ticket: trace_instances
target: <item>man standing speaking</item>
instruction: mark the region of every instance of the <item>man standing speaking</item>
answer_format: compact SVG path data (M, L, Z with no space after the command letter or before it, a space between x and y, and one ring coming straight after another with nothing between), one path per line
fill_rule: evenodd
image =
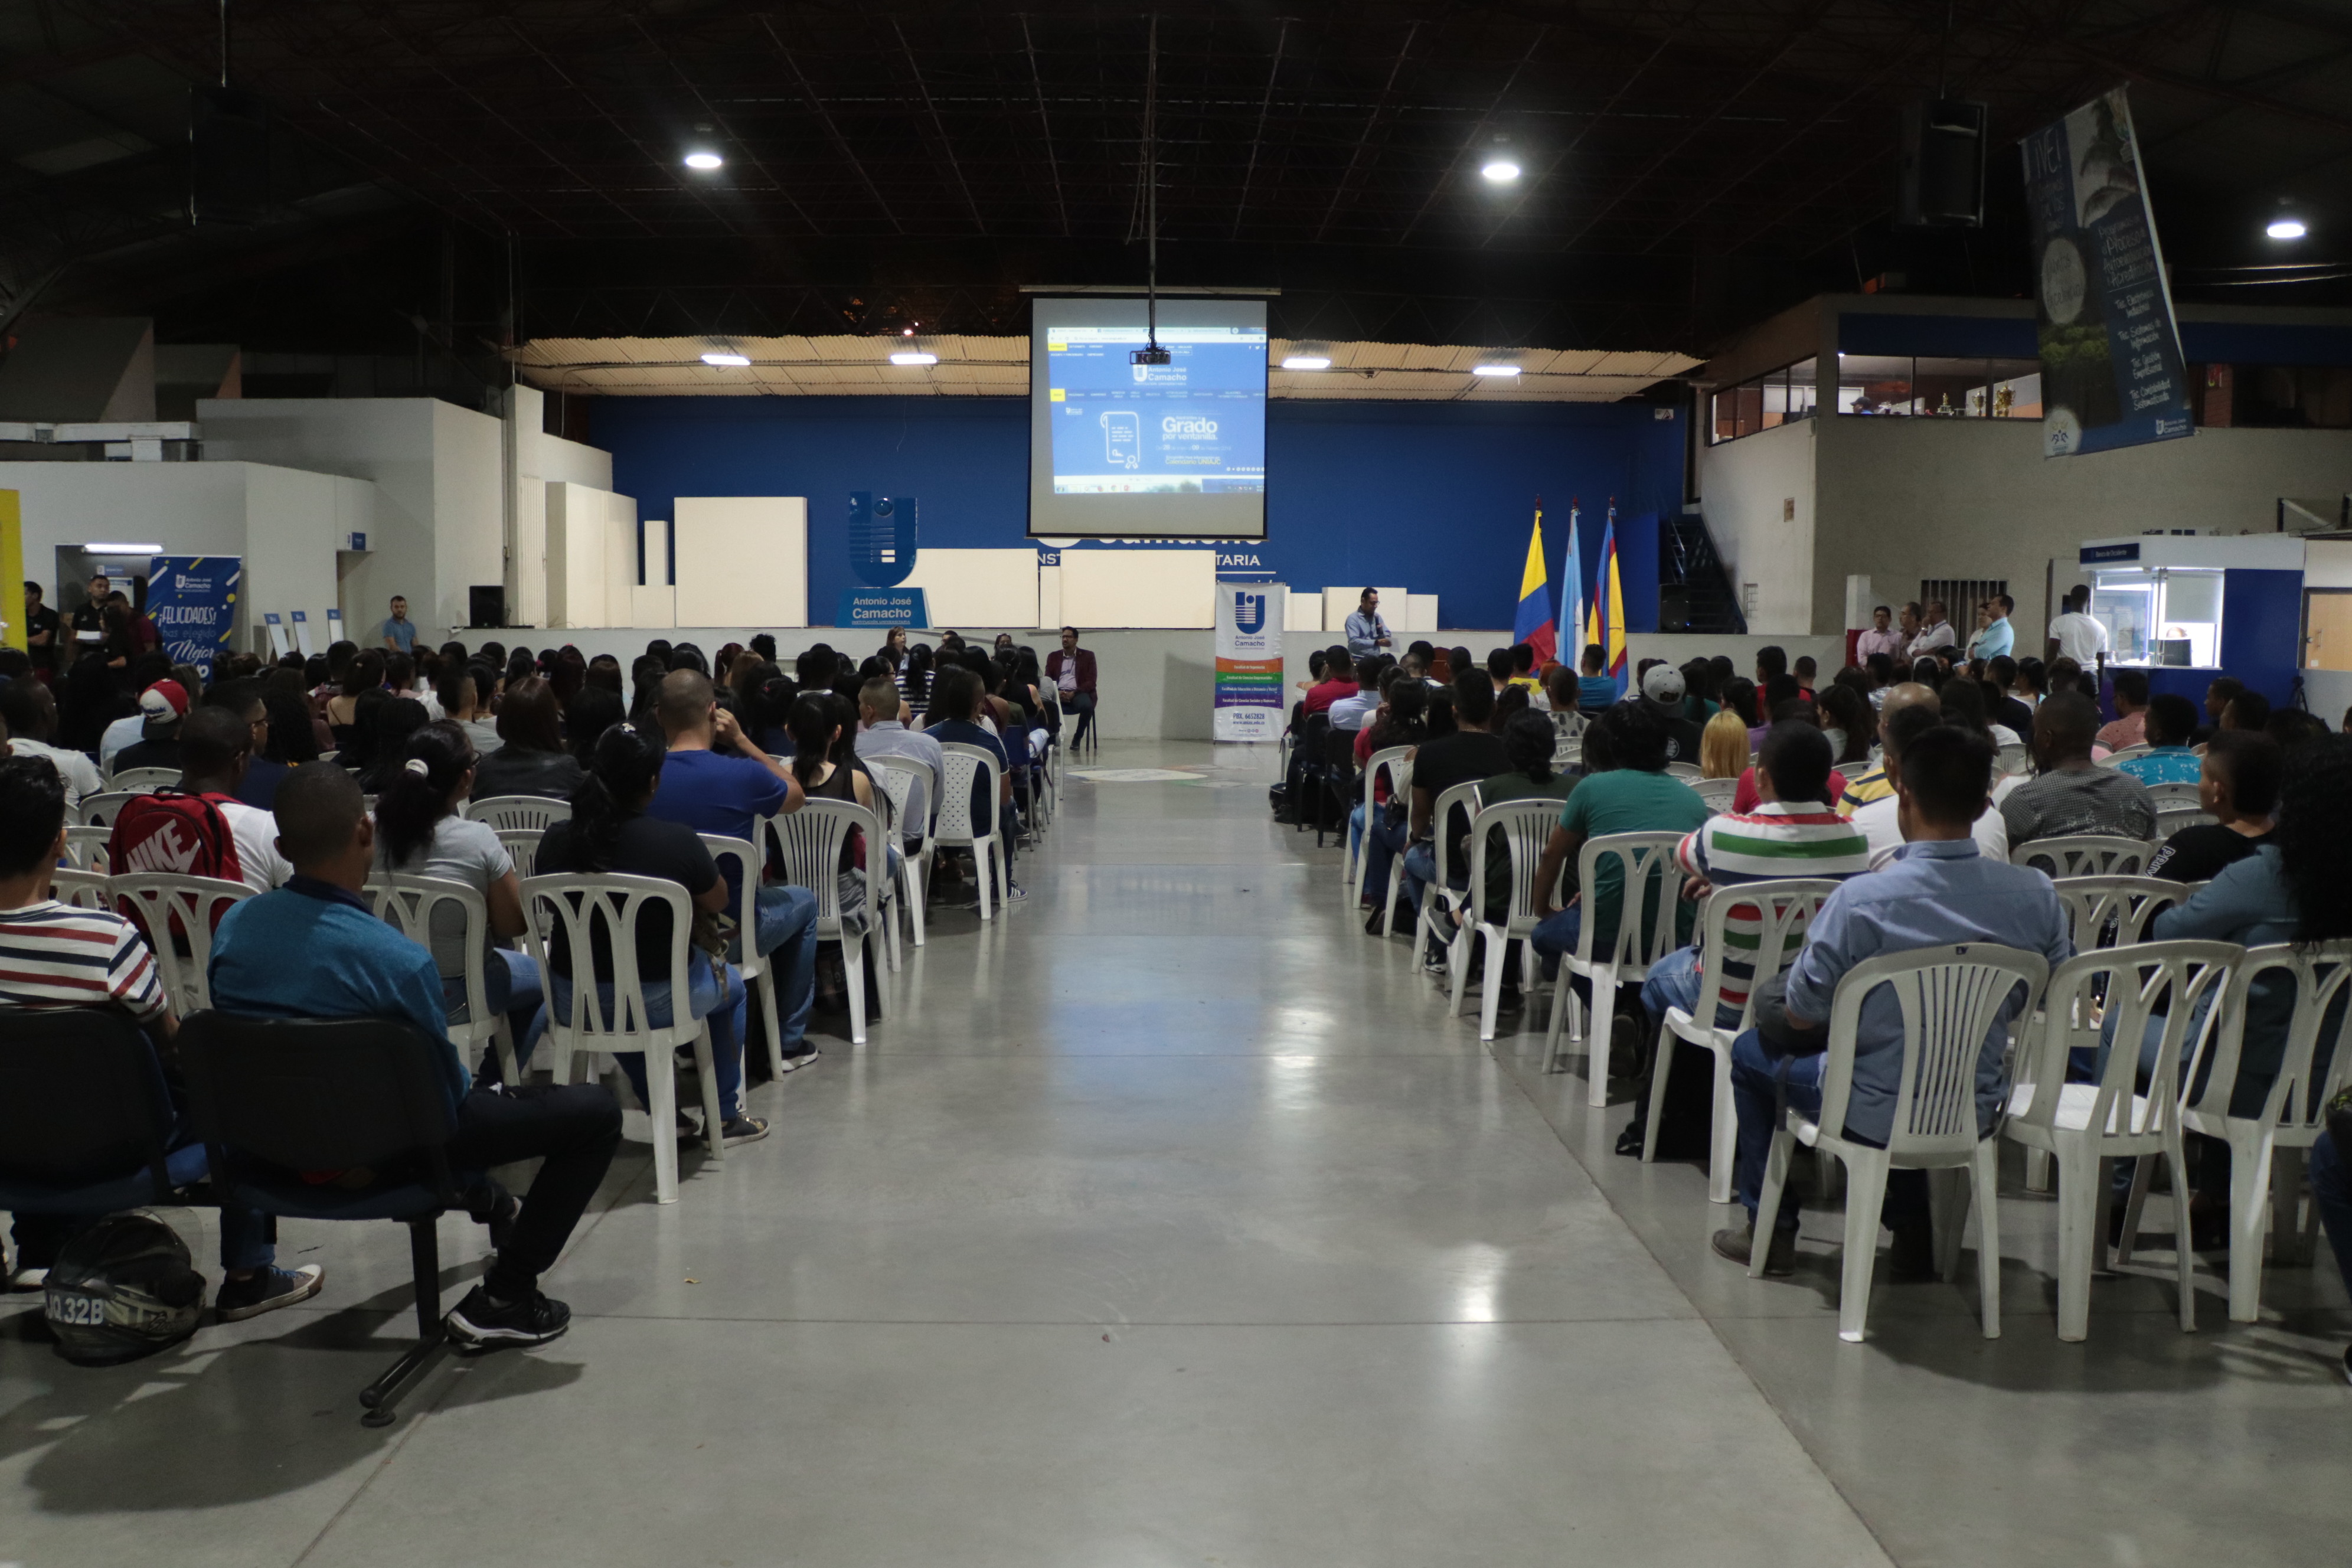
M1359 610L1346 617L1344 629L1349 652L1359 658L1389 649L1391 640L1389 630L1378 612L1379 595L1376 588L1367 587L1361 591Z

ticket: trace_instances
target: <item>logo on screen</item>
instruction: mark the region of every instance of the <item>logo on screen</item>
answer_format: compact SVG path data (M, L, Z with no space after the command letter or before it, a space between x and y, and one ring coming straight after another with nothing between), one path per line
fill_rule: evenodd
M877 588L897 586L909 576L917 557L919 505L916 498L875 497L871 492L852 492L849 499L848 550L852 569L862 582Z
M1255 634L1264 629L1265 621L1266 595L1261 594L1235 593L1234 597L1235 624L1237 631L1244 634Z

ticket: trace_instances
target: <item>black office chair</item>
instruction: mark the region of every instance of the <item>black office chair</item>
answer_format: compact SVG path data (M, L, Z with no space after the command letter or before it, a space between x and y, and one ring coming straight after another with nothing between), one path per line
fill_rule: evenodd
M122 1009L110 1008L0 1009L0 1208L16 1213L97 1216L149 1205L203 1203L206 1162L201 1145L170 1149L175 1116L154 1051L140 1026Z
M445 1152L455 1128L440 1058L447 1047L410 1025L384 1020L263 1020L204 1011L184 1021L177 1042L186 1069L193 1118L202 1136L220 1200L288 1217L327 1220L393 1219L409 1226L419 1342L359 1394L368 1426L391 1425L396 1394L446 1341L441 1315L436 1222L445 1210L463 1206ZM383 1174L362 1188L306 1182L299 1173L365 1169Z
M1330 729L1324 737L1317 815L1317 847L1320 848L1327 806L1335 806L1341 844L1345 844L1349 818L1357 796L1357 777L1354 763L1355 730Z
M1315 713L1304 717L1297 746L1290 756L1286 782L1295 832L1306 829L1313 813L1320 843L1321 774L1325 767L1330 727L1328 713Z

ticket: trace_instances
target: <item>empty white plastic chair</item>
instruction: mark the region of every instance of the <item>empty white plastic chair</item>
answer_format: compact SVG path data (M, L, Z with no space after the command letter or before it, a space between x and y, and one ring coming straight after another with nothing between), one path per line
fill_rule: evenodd
M700 834L700 839L725 877L731 866L738 879L736 907L729 911L737 927L737 939L730 949L730 962L736 965L747 987L758 1000L766 1033L772 1079L780 1080L785 1074L772 968L770 957L756 951L756 896L764 873L759 850L751 841L717 835Z
M1702 905L1697 930L1703 966L1701 989L1694 1010L1668 1009L1655 1053L1642 1159L1654 1161L1677 1037L1707 1050L1713 1058L1714 1081L1708 1177L1709 1202L1730 1204L1738 1124L1730 1084L1731 1051L1738 1036L1752 1025L1754 989L1784 971L1801 950L1805 928L1839 883L1829 879L1780 879L1730 886L1710 893ZM1724 957L1733 951L1733 928L1738 927L1741 956L1754 964L1733 1026L1717 1025L1724 1004ZM1749 930L1754 931L1754 946L1746 945Z
M866 1043L867 1004L865 979L868 945L877 941L876 888L887 879L881 848L886 840L879 818L872 811L847 801L808 798L798 811L762 819L786 867L786 880L813 891L817 904L816 940L839 942L845 971L854 1045ZM847 874L863 879L864 909L845 908L840 889L842 856L852 831L865 833L866 865Z
M935 836L930 816L935 782L929 766L909 757L879 755L863 758L874 780L890 802L902 857L899 876L900 902L906 911L912 942L919 948L925 944L925 917L929 884L935 856ZM919 831L919 847L908 850L904 846L910 827ZM922 820L919 823L909 821L910 805L919 800Z
M676 1203L678 1190L676 1048L690 1044L702 1086L705 1146L713 1160L723 1159L723 1121L708 1020L692 1017L690 963L708 962L690 949L693 902L681 885L639 875L566 875L535 876L520 883L530 954L540 965L548 998L544 1042L556 1084L570 1083L573 1057L640 1053L644 1058L658 1205ZM636 936L639 917L656 905L668 912L671 931L667 973L645 975L639 968ZM645 987L666 982L670 988L669 1023L652 1024ZM601 927L613 976L609 989L595 983L593 935ZM551 963L559 935L575 977L567 984ZM569 1009L559 1003L568 988Z
M2200 884L2186 884L2158 878L2125 875L2058 878L2053 885L2068 917L2074 946L2078 953L2144 942L2148 924L2161 910L2186 902Z
M934 836L938 847L969 847L973 853L981 920L992 920L992 866L998 879L997 888L1009 887L1009 854L1003 834L1005 806L1001 795L1001 769L993 754L984 748L960 742L942 742L944 769ZM982 834L977 828L971 807L975 788L989 804L990 830Z
M51 871L52 897L58 901L77 909L100 911L112 911L114 908L108 877L102 873L60 867Z
M2352 1042L2339 1037L2352 1030L2339 1026L2338 1037L2322 1038L2327 1011L2352 979L2352 941L2336 941L2306 952L2288 943L2249 948L2232 973L2220 1007L2220 1023L2193 1042L2180 1120L2187 1130L2225 1141L2231 1158L2229 1318L2239 1322L2257 1321L2263 1257L2262 1232L2266 1209L2273 1195L2274 1157L2286 1152L2300 1157L2326 1130L2324 1103L2352 1074ZM2254 982L2265 975L2283 976L2294 986L2293 1008L2278 1072L2259 1112L2249 1118L2230 1113L2243 1050L2248 1004ZM2126 1262L2149 1181L2149 1165L2143 1161L2136 1172L2117 1259ZM2279 1191L2276 1226L2282 1241L2293 1234L2300 1176Z
M513 862L519 879L534 875L536 857L545 830L539 828L495 828L494 831Z
M1535 973L1532 948L1527 944L1536 924L1536 878L1551 829L1558 824L1563 803L1551 797L1501 802L1481 807L1473 818L1468 842L1471 889L1463 910L1464 930L1468 935L1463 974L1476 959L1480 942L1485 943L1485 973L1481 1004L1480 1039L1494 1038L1509 942L1519 942L1523 992ZM1487 920L1490 868L1486 849L1489 837L1499 835L1505 838L1511 877L1505 919L1499 924ZM1458 1016L1465 1000L1466 985L1456 985L1454 1010Z
M2112 1194L2104 1163L2113 1158L2165 1156L2175 1194L2176 1268L2180 1328L2195 1328L2194 1266L2177 1085L2188 1031L2219 994L2244 950L2228 942L2162 942L2080 953L2053 973L2044 994L2041 1025L2021 1054L2019 1079L2011 1089L2004 1136L2054 1159L2058 1169L2059 1242L2058 1339L2073 1342L2085 1338L2092 1275L2105 1249L2105 1222ZM2100 1040L2102 1001L2113 1044L2096 1082L2067 1082L2070 1051ZM2137 1091L2144 1034L2157 1005L2166 1006L2147 1095Z
M1467 781L1442 791L1433 800L1431 818L1433 877L1423 891L1415 924L1414 952L1421 952L1433 941L1445 952L1445 973L1442 981L1449 998L1456 994L1465 979L1469 934L1465 928L1457 926L1449 916L1465 902L1467 894L1450 887L1452 872L1447 821L1457 805L1468 816L1478 809L1478 782ZM1401 887L1404 855L1399 855L1392 882Z
M464 956L465 1018L447 1020L448 1037L470 1068L479 1048L492 1046L498 1052L505 1083L514 1087L523 1082L510 1028L505 1016L488 1005L487 988L488 907L482 892L468 884L449 879L377 871L366 882L366 898L376 916L399 929L410 940L430 952L436 931L446 941L461 941Z
M1675 857L1682 833L1625 833L1587 839L1579 850L1579 885L1584 910L1574 952L1565 956L1554 996L1546 1045L1547 1071L1559 1070L1566 1041L1584 1039L1588 1053L1588 1104L1596 1107L1607 1104L1608 1064L1618 985L1646 979L1649 965L1679 946L1677 915L1684 874ZM1601 941L1593 913L1603 861L1612 864L1622 879L1618 927L1610 940ZM1584 1013L1569 981L1571 974L1587 979L1592 997L1591 1026L1570 1028L1571 1012Z
M175 787L182 775L181 769L168 767L144 767L123 770L110 776L107 788L111 792L128 794L146 794L161 789Z
M537 795L501 795L465 801L461 809L468 819L483 822L494 829L523 828L542 830L555 822L569 820L572 811L569 801Z
M1737 796L1738 779L1717 779L1696 778L1687 780L1688 786L1698 795L1711 815L1722 815L1731 810Z
M2116 837L2083 835L2036 838L2011 848L2011 864L2040 869L2054 880L2072 878L2138 876L2158 847L2145 841Z
M84 796L79 807L80 824L110 828L116 817L127 804L139 796L135 792L110 792Z
M255 890L245 882L161 872L136 872L109 877L110 890L131 906L131 917L146 934L165 993L176 1015L184 1018L210 1005L207 974L215 922L226 906L253 896ZM287 954L289 963L300 963L304 954Z
M1353 911L1361 903L1367 869L1369 840L1381 808L1375 800L1375 778L1385 771L1391 798L1409 805L1412 747L1383 747L1370 755L1362 773L1362 806L1365 816L1364 837L1354 845L1352 852L1343 846L1343 856L1349 856L1351 862L1343 868L1342 889L1345 901L1343 912ZM1401 874L1392 861L1391 879L1391 903L1382 909L1392 908L1395 885Z
M1789 1108L1773 1134L1759 1198L1749 1269L1752 1278L1763 1272L1794 1146L1798 1142L1838 1158L1847 1173L1839 1334L1847 1343L1863 1342L1886 1180L1892 1169L1967 1169L1973 1176L1979 1218L1980 1309L1985 1338L2000 1335L1997 1138L1979 1134L1976 1094L1980 1051L2008 1000L2024 993L2013 1018L2029 1020L2050 970L2042 955L2000 945L1973 943L1926 948L1865 960L1842 977L1832 1003L1818 1121ZM1895 988L1905 1025L1903 1059L1888 1142L1884 1149L1853 1142L1843 1135L1856 1050L1856 1031L1864 999L1881 984ZM1946 1251L1956 1257L1965 1209L1958 1204L1944 1219Z

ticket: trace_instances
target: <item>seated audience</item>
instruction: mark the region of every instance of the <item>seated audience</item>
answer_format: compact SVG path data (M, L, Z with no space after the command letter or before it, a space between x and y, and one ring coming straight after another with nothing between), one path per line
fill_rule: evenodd
M472 795L478 800L515 795L568 799L585 773L578 759L564 749L560 726L562 715L549 683L533 674L513 683L505 693L495 722L499 743L495 750L478 753ZM573 698L573 708L584 724L594 703L585 688ZM607 721L617 719L617 700L599 692L614 710Z
M868 680L861 689L858 706L860 724L854 742L859 758L887 756L912 760L925 771L912 782L898 832L903 839L919 843L925 835L944 774L944 756L937 735L908 729L901 718L908 705L898 682L888 676Z
M1708 720L1701 734L1700 767L1703 777L1737 779L1748 768L1748 726L1735 709L1726 704Z
M1522 708L1503 722L1498 736L1509 770L1481 781L1477 797L1480 808L1520 799L1567 802L1579 781L1578 775L1560 773L1552 764L1555 732L1547 717ZM1466 917L1502 926L1509 917L1513 889L1513 868L1508 834L1490 833L1485 844L1485 903ZM1509 1002L1517 997L1518 969L1513 951L1484 957L1492 976L1498 963L1503 1001Z
M497 752L503 742L490 712L491 675L486 670L457 661L447 661L440 672L436 686L436 696L444 718L460 725L477 754L485 755Z
M765 851L762 819L799 810L803 793L787 767L750 742L734 715L719 706L709 678L688 667L664 676L656 707L669 755L659 772L658 789L646 811L655 819L744 841ZM805 1032L814 996L816 903L810 889L775 883L754 889L756 929L751 937L757 954L772 955L780 990L782 1050L789 1069L814 1058ZM726 867L730 900L740 900L735 863ZM727 912L740 909L740 901L730 901Z
M103 792L105 785L95 764L86 753L53 743L59 732L58 710L49 686L45 681L28 677L10 680L0 691L0 725L4 725L11 755L45 760L60 779L68 810L79 806L84 797Z
M1304 712L1309 716L1327 711L1338 701L1356 696L1362 688L1355 676L1354 661L1343 647L1336 646L1324 651L1321 680L1307 689L1304 701Z
M188 716L180 745L184 772L176 789L140 796L123 805L109 836L108 864L114 872L158 871L242 881L257 892L284 884L293 870L275 847L279 832L271 814L247 805L236 797L252 750L252 727L243 716L222 708L204 708Z
M2155 806L2146 786L2128 773L2095 764L2091 754L2097 725L2096 706L2077 691L2054 692L2037 710L2033 746L2039 773L2007 794L2000 805L2012 851L2039 838L2084 835L2150 839L2155 834Z
M159 1047L167 1047L177 1026L146 942L131 922L113 912L76 908L52 898L52 870L64 858L67 805L64 783L47 759L29 755L0 762L0 1007L46 1010L63 1007L119 1009L139 1024ZM312 1265L291 1271L277 1268L266 1215L230 1205L220 1209L220 1260L226 1276L214 1302L220 1321L237 1321L308 1299L321 1288L323 1269ZM11 1283L16 1289L37 1287L63 1246L102 1215L19 1213L12 1219L16 1255ZM183 1098L177 1075L164 1058L166 1084L178 1114ZM194 1141L183 1125L171 1137L173 1150Z
M974 772L969 811L975 835L989 833L1000 809L1009 815L1012 804L1012 781L1004 747L996 736L976 721L984 690L978 674L960 665L942 669L934 684L931 707L924 732L941 743L971 744L991 752L998 765L997 787L992 800L978 771ZM1026 894L1009 877L1003 896L1015 901L1024 899ZM1011 856L1012 834L1005 837L1008 867ZM983 866L975 868L976 874L988 874Z
M1618 701L1618 688L1614 678L1607 674L1607 654L1600 644L1586 645L1580 657L1580 676L1579 681L1579 704L1590 721Z
M562 716L564 746L583 773L604 730L625 720L626 710L622 696L595 686L584 686L565 704L557 705ZM501 749L501 753L515 742L510 736ZM515 687L520 683L510 683L509 700ZM549 700L553 700L551 686Z
M2158 695L2132 715L2140 724L2140 739L2133 743L2149 745L2149 752L2120 760L2114 767L2147 785L2199 782L2200 760L2191 748L2190 738L2197 731L2196 709L2188 698L2170 693Z
M478 762L462 728L452 720L426 726L410 739L402 771L375 804L377 868L380 872L441 879L464 884L484 896L488 918L481 959L488 1006L509 1016L519 1060L528 1060L532 1018L543 996L538 968L527 953L495 945L522 936L526 924L516 868L507 848L492 827L460 814L475 785ZM449 1023L469 1023L462 913L446 904L437 911L431 942Z
M1704 801L1682 781L1664 773L1666 735L1654 710L1636 703L1616 705L1587 732L1586 771L1549 837L1537 876L1538 924L1531 942L1550 972L1560 957L1574 951L1585 919L1594 920L1593 950L1597 953L1616 941L1622 897L1623 868L1613 857L1601 862L1596 886L1583 889L1563 909L1554 906L1553 896L1564 871L1573 877L1580 849L1586 839L1634 832L1688 832L1704 825L1709 815ZM1685 904L1677 915L1678 942L1688 942L1693 907ZM1608 999L1595 998L1596 1005L1610 1005Z
M1883 727L1883 763L1877 773L1888 793L1851 811L1850 819L1867 838L1870 869L1880 869L1894 858L1905 842L1900 825L1899 798L1892 792L1900 772L1901 756L1909 741L1945 721L1934 705L1914 702L1898 709ZM2005 820L1997 806L1981 813L1972 824L1972 835L1981 855L2004 863L2010 855Z
M1660 660L1644 673L1641 681L1642 700L1654 710L1666 732L1668 762L1696 765L1700 763L1702 727L1685 715L1686 683L1681 670Z
M277 786L289 770L289 766L268 756L271 742L270 720L259 680L251 677L223 679L206 689L199 701L199 707L226 710L246 722L250 731L250 743L244 774L236 791L238 800L268 812Z
M2097 731L2095 743L2112 752L2148 742L2146 731L2150 707L2150 688L2147 674L2143 670L2126 668L2116 670L2112 677L2113 706L2119 716ZM2142 779L2145 783L2165 782L2152 779Z
M2268 735L2226 731L2215 736L2201 761L2198 804L2217 820L2184 827L2167 839L2150 859L2145 874L2185 883L2210 881L2226 867L2252 856L2273 842L2285 754Z
M1830 807L1825 799L1832 765L1828 741L1817 728L1794 721L1774 724L1759 759L1759 804L1750 812L1716 815L1684 837L1677 855L1687 879L1683 895L1696 903L1716 889L1748 882L1793 878L1843 879L1867 869L1866 840L1861 829ZM1760 911L1751 903L1735 906L1728 914L1726 952L1714 957L1724 966L1717 1026L1735 1026L1753 979ZM1707 956L1696 942L1653 963L1640 994L1655 1027L1674 1006L1689 1012L1698 1005Z
M1788 975L1780 1015L1759 1002L1759 1026L1741 1032L1733 1048L1732 1084L1738 1126L1734 1194L1750 1213L1748 1227L1717 1232L1716 1252L1742 1266L1749 1261L1766 1160L1782 1104L1817 1116L1833 1002L1841 979L1869 958L1948 944L1990 942L2041 953L2053 968L2074 952L2066 914L2046 877L1980 855L1971 828L1989 804L1994 757L1990 742L1968 729L1938 724L1909 739L1894 783L1906 847L1885 868L1845 881L1815 915ZM1857 1142L1883 1145L1889 1136L1904 1058L1905 1031L1900 1005L1891 988L1880 986L1863 1001L1856 1028L1851 1094L1843 1134ZM1934 1279L1933 1248L1925 1173L1898 1171L1890 1174L1881 1215L1895 1233L1894 1276L1897 1281ZM2003 1059L2016 996L2007 999L1979 1052L1977 1103L1979 1136L1996 1130L2004 1093ZM1792 1272L1798 1214L1793 1194L1785 1194L1767 1246L1766 1275Z
M1332 702L1328 709L1331 726L1335 730L1354 731L1360 730L1380 701L1379 682L1383 670L1388 667L1381 656L1368 653L1354 661L1355 691Z
M2272 713L2271 705L2267 698L2256 691L2247 689L2231 696L2221 715L2217 731L2259 731L2267 728Z
M1869 763L1875 742L1877 715L1867 698L1844 682L1839 680L1820 694L1819 703L1824 734L1832 745L1833 764Z
M365 759L359 776L364 794L381 795L404 765L408 741L434 719L427 707L415 697L394 695L388 688L378 702L362 704L362 748Z
M138 740L113 753L110 763L105 763L110 776L142 768L179 768L182 764L180 751L182 724L191 707L190 689L176 679L164 679L149 685L138 699L141 721Z
M1391 795L1390 771L1383 769L1373 776L1374 796L1369 816L1360 799L1350 810L1350 842L1360 844L1364 864L1360 908L1370 911L1365 929L1370 934L1381 934L1396 911L1381 908L1391 883L1394 858L1408 847L1409 800ZM1407 677L1393 683L1385 704L1359 732L1355 761L1360 769L1366 767L1376 752L1400 747L1416 748L1429 737L1427 715L1432 703L1432 690L1424 682Z
M1434 822L1435 798L1452 787L1508 772L1512 763L1501 742L1489 729L1495 704L1495 685L1489 672L1472 666L1456 677L1453 689L1454 732L1424 741L1416 750L1411 784L1412 801L1410 847L1404 851L1404 900L1412 910L1420 910L1426 887L1437 877L1434 845L1439 833L1447 835L1447 887L1457 889L1468 886L1466 847L1470 812L1459 805L1452 809L1448 822ZM1433 952L1430 962L1443 968L1443 952Z
M225 1014L271 1018L383 1018L409 1023L442 1044L444 1084L457 1124L446 1154L453 1170L471 1173L537 1158L542 1162L519 1207L485 1174L467 1195L477 1216L493 1221L496 1261L446 1320L452 1337L476 1347L544 1343L568 1328L570 1310L541 1293L538 1278L559 1256L608 1168L622 1135L619 1108L601 1085L477 1087L447 1040L439 975L432 955L372 913L361 896L375 859L374 831L356 784L341 770L316 763L295 769L278 791L278 840L296 874L286 887L237 904L223 917L207 974L213 1005Z

